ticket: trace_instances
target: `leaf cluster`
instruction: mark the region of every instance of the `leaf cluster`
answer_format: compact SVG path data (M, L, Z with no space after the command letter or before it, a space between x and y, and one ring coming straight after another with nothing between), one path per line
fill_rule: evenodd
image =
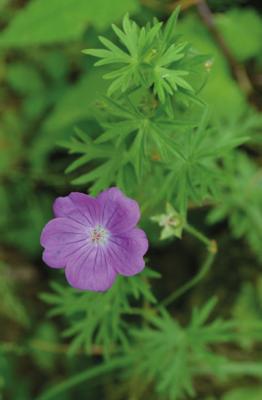
M138 308L134 308L134 304L140 305L142 301L148 304L154 304L156 300L151 291L148 278L158 278L160 274L148 269L143 272L142 276L129 278L118 277L116 282L110 291L103 294L92 292L81 292L69 287L65 288L63 285L53 282L51 286L53 293L43 293L41 296L42 300L51 305L50 317L61 316L66 319L69 326L63 333L63 337L70 337L71 339L69 350L69 354L73 354L79 351L83 351L89 354L98 353L106 357L118 351L118 346L126 347L130 339L129 329L130 321L123 317L136 315L136 310L141 310Z
M226 344L237 341L239 334L236 329L236 325L233 320L211 319L210 315L216 303L216 299L212 297L203 307L193 309L192 317L187 326L183 326L168 313L162 309L158 315L148 316L149 325L142 330L135 330L133 334L136 341L130 352L130 359L134 367L126 371L129 379L137 379L140 384L146 390L147 385L153 384L158 396L174 400L188 397L193 398L196 394L194 382L197 377L212 375L221 380L238 375L238 369L240 374L260 377L262 373L262 367L260 363L254 364L245 361L237 362L219 353L219 344ZM143 375L143 382L140 381Z
M212 224L227 218L234 238L245 238L252 249L259 259L262 259L261 247L262 233L262 217L261 213L262 195L262 172L251 159L241 152L235 152L225 159L224 172L224 179L222 184L217 206L209 212L208 221Z
M99 66L104 65L109 65L113 70L104 75L104 78L113 81L109 87L108 92L109 96L118 91L123 93L137 87L152 88L153 92L159 99L161 103L165 103L167 96L171 96L179 90L188 96L195 91L187 81L186 78L192 70L193 65L202 60L190 52L190 47L186 42L182 42L179 38L175 38L175 27L179 9L178 7L162 29L162 23L155 19L153 24L148 23L145 27L140 28L135 22L130 20L128 15L124 16L122 30L115 25L111 25L123 48L117 46L106 38L100 35L100 40L106 49L88 49L83 52L101 59L95 65Z
M120 48L104 37L99 38L107 49L86 49L85 53L100 58L96 65L111 68L113 71L103 77L114 80L108 90L108 96L103 98L99 104L96 115L100 128L100 133L86 133L78 131L71 143L62 143L72 153L80 155L66 171L80 174L73 182L78 185L89 185L91 194L96 194L114 183L132 196L139 198L141 187L148 189L151 195L141 201L143 207L151 212L165 201L169 201L182 215L186 217L189 203L200 204L205 201L214 201L220 188L223 177L223 169L221 163L226 154L247 140L244 134L223 134L219 126L211 123L210 114L198 94L181 83L179 77L178 83L167 78L183 71L183 75L197 74L197 65L203 63L205 57L193 54L188 45L181 45L180 38L176 34L176 24L179 10L177 8L164 26L156 20L141 29L127 14L123 21L123 31L113 24L113 28L120 42ZM191 108L199 110L192 113L196 118L189 117ZM164 69L160 75L154 72L160 68ZM153 175L153 182L148 183ZM154 187L159 187L154 194ZM183 102L187 94L188 100Z

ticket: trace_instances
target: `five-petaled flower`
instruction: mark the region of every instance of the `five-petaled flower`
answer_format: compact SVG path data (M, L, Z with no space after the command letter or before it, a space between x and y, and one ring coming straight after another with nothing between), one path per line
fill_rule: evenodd
M58 197L53 206L55 217L44 228L41 235L41 244L45 249L43 253L43 261L52 268L65 268L65 274L70 286L83 290L104 291L110 288L118 274L126 276L134 275L142 271L145 265L143 257L148 248L148 242L145 233L136 226L140 217L140 211L137 202L127 197L117 188L111 188L101 193L96 199L83 193L74 192L65 197Z

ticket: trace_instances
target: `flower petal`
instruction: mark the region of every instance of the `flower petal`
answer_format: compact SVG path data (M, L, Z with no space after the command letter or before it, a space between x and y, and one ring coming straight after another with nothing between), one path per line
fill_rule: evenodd
M68 256L73 253L76 252L83 247L87 245L88 238L87 231L86 227L68 218L55 218L47 223L42 232L40 240L41 245L46 248L43 254L43 261L51 267L56 268L61 268L65 267Z
M143 257L148 249L148 241L144 232L141 229L135 228L130 231L120 235L115 235L110 238L110 242L106 249L108 258L110 260L110 264L114 269L118 273L125 276L129 276L134 275L142 271L145 265Z
M65 216L86 226L91 226L99 222L100 214L100 207L98 204L97 200L85 194L77 192L73 192L68 195L70 196L63 197L59 197L55 200L53 208L56 217L63 217Z
M126 197L118 188L110 188L99 195L97 199L102 209L101 221L102 225L109 229L113 233L120 233L125 232L133 228L137 223L140 217L140 212L139 207L136 201Z
M70 285L78 289L82 290L101 291L105 291L111 287L116 277L116 273L113 269L109 264L103 248L94 246L89 246L88 250L85 249L80 256L76 254L69 258L65 270L66 277Z

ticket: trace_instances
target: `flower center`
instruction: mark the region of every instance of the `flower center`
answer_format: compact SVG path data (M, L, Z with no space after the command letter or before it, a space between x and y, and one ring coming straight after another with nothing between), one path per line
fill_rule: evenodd
M96 225L94 228L90 229L90 239L93 245L94 244L98 245L102 245L106 244L109 236L109 232L104 227L100 225Z

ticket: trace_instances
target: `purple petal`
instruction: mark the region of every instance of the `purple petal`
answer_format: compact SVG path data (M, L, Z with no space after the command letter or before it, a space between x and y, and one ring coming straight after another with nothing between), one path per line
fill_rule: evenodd
M87 244L87 229L82 225L68 218L56 218L48 222L48 223L44 228L41 235L40 241L41 245L45 248L43 255L43 261L51 267L56 268L61 268L65 267L68 256L72 253L76 252L80 249Z
M134 275L142 271L145 265L143 258L148 249L148 241L144 232L141 229L135 228L130 231L124 234L120 235L115 235L110 238L110 242L106 249L108 258L110 260L110 264L114 269L118 273L125 276L129 276Z
M106 255L103 248L94 246L89 246L89 248L82 251L80 255L76 254L68 259L68 261L65 270L66 277L70 285L75 288L83 290L100 291L105 291L109 289L114 282L116 276L116 272L111 267L108 262Z
M113 233L115 234L125 232L133 228L137 223L140 217L140 212L139 207L136 201L126 197L119 189L115 188L110 188L99 195L97 199L102 209L101 223Z
M54 204L53 209L56 217L63 217L65 216L86 226L91 226L99 222L100 218L100 207L97 200L85 194L76 192L71 192L69 196L57 198Z

